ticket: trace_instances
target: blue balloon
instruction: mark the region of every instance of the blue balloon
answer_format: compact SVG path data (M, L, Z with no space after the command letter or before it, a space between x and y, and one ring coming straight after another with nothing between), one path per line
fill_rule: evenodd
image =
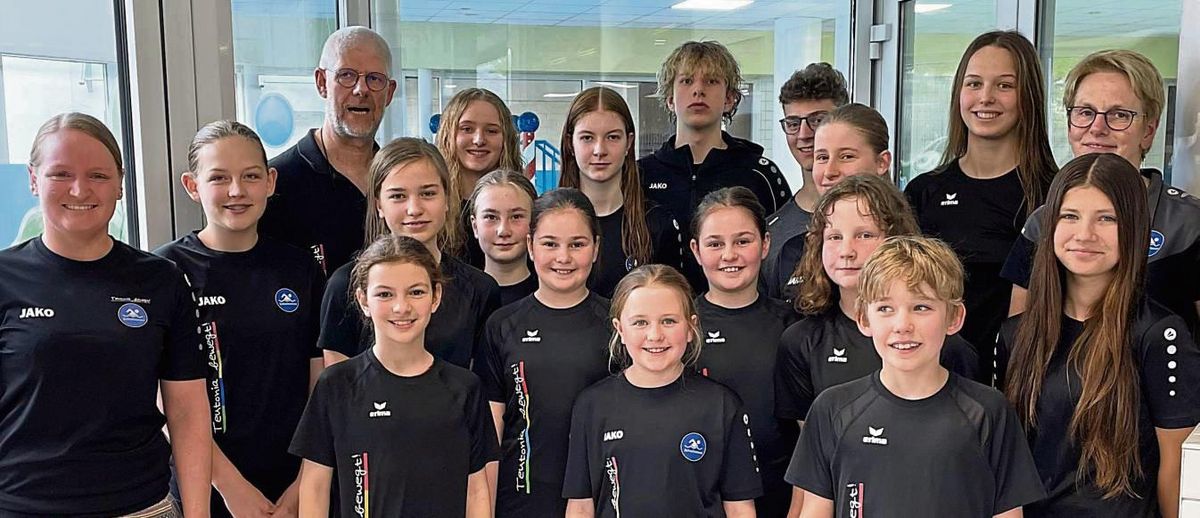
M294 111L291 105L285 97L277 93L268 93L260 99L255 109L254 122L255 128L264 144L271 147L279 147L286 144L294 131Z
M441 118L440 114L435 114L430 117L429 124L430 132L436 134L440 126L440 122Z
M540 121L537 115L532 112L524 112L518 116L517 125L520 132L536 132L540 125Z

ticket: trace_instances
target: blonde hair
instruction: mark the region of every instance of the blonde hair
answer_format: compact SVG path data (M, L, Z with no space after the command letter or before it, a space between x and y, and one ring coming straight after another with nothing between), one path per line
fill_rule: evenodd
M730 51L721 43L713 41L700 42L696 41L688 41L676 48L664 61L657 75L658 84L656 94L662 107L668 111L673 120L675 116L667 101L673 97L675 79L682 71L697 72L713 72L727 83L727 95L733 96L733 107L721 116L729 123L736 113L743 96L738 86L743 80L738 63Z
M1125 76L1130 83L1134 93L1143 105L1142 114L1148 122L1157 121L1161 115L1165 104L1165 96L1162 76L1150 60L1140 53L1130 50L1119 49L1098 51L1087 56L1070 70L1064 82L1065 86L1063 101L1064 109L1073 106L1079 85L1086 76L1099 72L1113 72ZM1148 152L1148 149L1141 149L1143 159Z
M945 243L937 239L918 236L895 236L886 239L870 257L863 267L859 282L857 313L860 319L865 317L867 304L884 299L893 280L902 280L911 293L924 293L923 286L928 285L937 299L945 302L953 315L962 307L964 296L964 269L955 252Z
M485 189L493 187L506 187L525 195L529 201L529 207L531 211L534 202L538 197L534 186L524 174L517 171L506 169L497 169L481 177L475 185L471 196L464 207L471 216L475 216L477 199Z
M242 137L254 144L261 157L264 170L267 166L268 160L259 136L249 127L239 122L232 120L218 120L209 123L200 128L189 144L187 158L190 173L198 173L199 168L198 157L200 151L206 146L228 137Z
M81 132L98 141L107 149L114 161L119 174L124 175L121 150L115 138L109 129L100 121L93 116L78 112L65 112L54 116L49 119L40 127L33 140L28 163L31 168L36 169L43 161L42 150L46 139L51 135L63 130L69 129Z
M440 117L440 127L435 136L435 142L445 161L450 173L450 190L455 198L460 198L463 168L458 156L456 140L457 128L460 120L470 104L475 101L485 101L497 110L500 120L502 143L499 161L495 169L522 170L522 158L519 146L517 130L512 120L512 113L500 97L488 90L479 88L469 88L456 93L446 105Z
M456 253L460 244L460 224L456 219L460 213L460 199L452 190L451 178L446 163L436 148L421 138L403 137L391 141L376 153L370 165L368 180L370 192L367 198L367 208L364 229L364 246L369 245L381 236L390 233L385 221L378 215L379 201L383 182L391 171L399 166L416 161L424 160L434 167L446 196L448 209L445 222L437 237L438 250L452 254Z
M654 286L659 286L672 289L677 292L684 312L683 316L693 336L686 347L681 362L687 367L694 365L700 356L703 332L697 317L697 311L690 287L685 277L672 267L659 264L650 264L637 267L618 282L611 300L610 318L618 321L633 290ZM623 370L631 364L631 359L622 341L620 334L614 330L609 346L609 364Z

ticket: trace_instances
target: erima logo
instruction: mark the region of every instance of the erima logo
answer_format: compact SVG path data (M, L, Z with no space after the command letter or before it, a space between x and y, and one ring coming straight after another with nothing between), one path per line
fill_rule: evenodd
M614 430L610 431L605 431L603 435L603 442L607 442L612 441L623 439L623 430Z
M654 182L649 184L648 188L652 190L663 190L667 189L667 182Z
M283 311L287 313L294 313L299 307L300 302L298 295L292 290L288 288L280 288L275 295L275 301L278 307Z
M1165 243L1165 236L1160 232L1156 230L1151 230L1150 234L1149 243L1148 257L1154 257L1162 248Z
M199 299L199 306L201 307L210 306L223 305L227 302L223 296L200 296Z
M132 328L140 328L146 325L148 318L144 308L138 304L134 303L125 303L118 309L117 316L119 321L126 326Z
M386 401L382 402L373 402L374 410L369 413L369 418L390 417L391 415L391 411L386 409L387 403Z
M710 344L725 343L727 338L721 337L719 329L718 331L707 332L708 337L705 339L705 343Z
M25 308L22 308L18 319L37 318L53 318L55 314L54 310L50 308L29 307Z
M526 330L526 336L520 340L524 343L539 343L542 337L538 336L539 330L533 329L535 330Z
M840 349L834 348L833 351L833 356L829 356L827 359L827 363L847 363L849 359L845 356L846 352L845 348Z
M949 193L945 195L946 199L940 202L940 206L957 206L959 203L957 199L957 193Z
M796 276L791 276L793 277L789 277L788 282L787 280L786 286L793 286L801 284L802 280L800 277Z
M869 435L862 438L862 442L866 444L887 445L888 443L888 439L882 436L884 432L884 428L876 428L868 426L868 431Z

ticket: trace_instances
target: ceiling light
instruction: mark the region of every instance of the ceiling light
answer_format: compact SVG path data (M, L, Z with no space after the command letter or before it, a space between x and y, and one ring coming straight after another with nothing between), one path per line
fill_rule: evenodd
M943 10L952 7L952 4L942 4L920 3L913 8L916 14L925 14Z
M753 0L685 0L671 6L672 9L689 10L705 10L726 11L741 8L753 3Z
M580 92L575 92L573 93L547 93L542 96L545 98L570 98L576 96Z
M621 83L602 81L596 81L595 84L605 86L616 88L625 89L631 89L636 87L636 85L625 83Z
M453 89L457 87L457 85L455 84L446 84L445 83L444 88L451 89Z

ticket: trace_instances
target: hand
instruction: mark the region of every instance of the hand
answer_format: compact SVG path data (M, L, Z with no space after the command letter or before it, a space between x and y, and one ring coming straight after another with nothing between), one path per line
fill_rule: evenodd
M299 496L299 477L284 492L275 503L274 517L291 518L298 518Z
M224 487L220 492L227 508L235 518L270 518L276 507L256 488L243 479L229 487Z

